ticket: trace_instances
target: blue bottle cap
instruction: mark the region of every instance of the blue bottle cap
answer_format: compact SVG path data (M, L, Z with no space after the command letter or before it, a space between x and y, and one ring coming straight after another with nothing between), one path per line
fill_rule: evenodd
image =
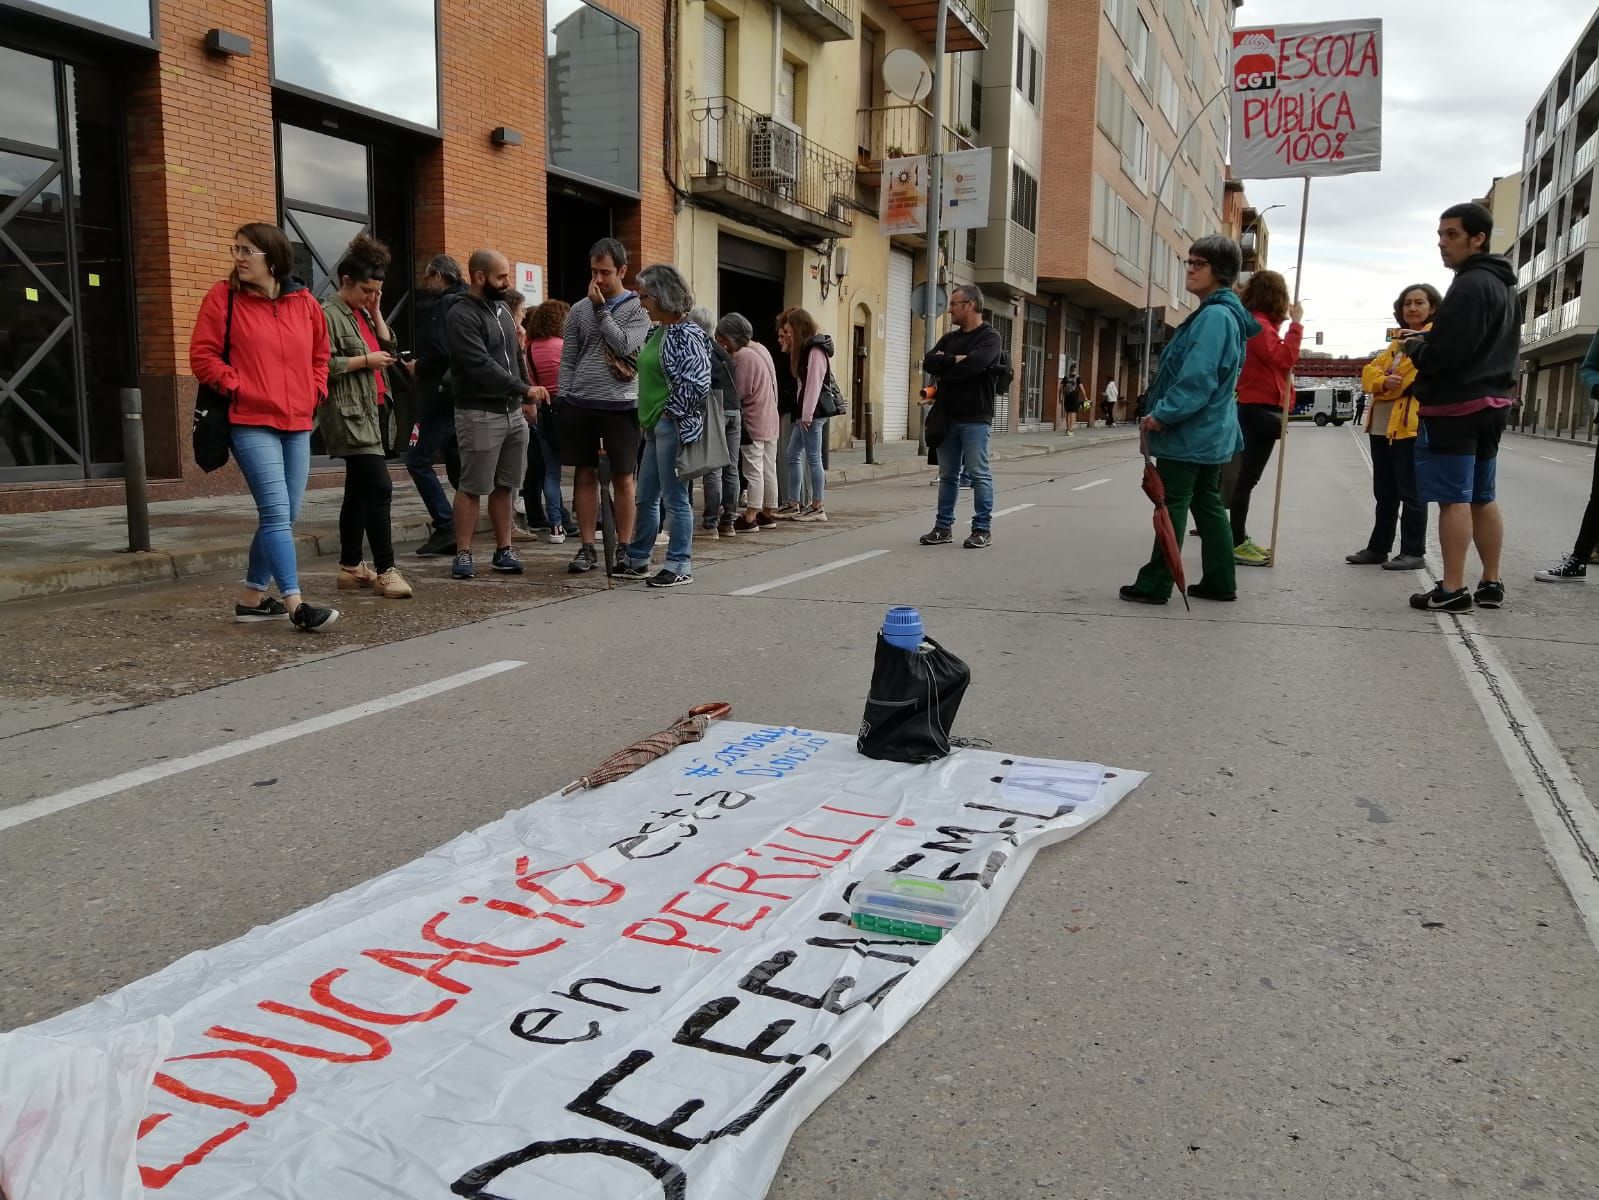
M918 608L907 606L896 606L888 610L883 624L882 633L885 641L898 648L909 651L915 651L923 640L924 632L922 620Z

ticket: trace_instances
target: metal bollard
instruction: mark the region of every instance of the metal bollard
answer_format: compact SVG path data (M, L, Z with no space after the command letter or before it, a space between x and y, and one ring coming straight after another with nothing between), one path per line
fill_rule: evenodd
M151 549L144 433L142 415L142 392L136 388L122 388L120 392L120 401L129 550L135 552L147 552Z

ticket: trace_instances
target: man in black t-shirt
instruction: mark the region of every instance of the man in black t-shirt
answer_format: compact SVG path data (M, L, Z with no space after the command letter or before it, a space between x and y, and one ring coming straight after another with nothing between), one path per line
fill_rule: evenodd
M988 454L995 403L994 371L1003 349L997 331L983 319L983 296L977 285L963 284L954 289L949 308L955 327L938 341L923 361L923 369L937 384L933 413L943 420L944 430L936 449L940 472L935 527L919 539L922 545L950 544L962 469L971 477L974 503L971 533L963 542L965 549L990 546L994 490Z

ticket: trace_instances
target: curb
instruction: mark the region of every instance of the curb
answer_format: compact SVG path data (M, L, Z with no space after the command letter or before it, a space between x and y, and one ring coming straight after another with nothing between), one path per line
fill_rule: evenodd
M68 596L129 585L170 582L194 576L246 569L249 545L235 536L225 540L189 544L180 549L114 553L98 558L20 567L0 571L0 603ZM879 463L830 468L826 476L828 486L842 486L923 473L932 469L923 456L914 455ZM1058 438L1059 442L1025 444L994 454L995 463L1047 456L1091 446L1134 440L1137 432L1074 441L1048 433L1037 436ZM304 527L294 536L297 554L305 561L338 554L339 534L335 526ZM391 527L395 543L426 539L431 528L424 516L397 520ZM479 530L490 528L485 516Z

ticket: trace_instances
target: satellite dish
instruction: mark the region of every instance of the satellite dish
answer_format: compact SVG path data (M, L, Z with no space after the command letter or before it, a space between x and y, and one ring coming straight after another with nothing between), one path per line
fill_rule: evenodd
M883 78L888 90L901 100L914 105L930 94L932 86L932 72L922 58L913 49L901 48L892 51L886 56L883 66Z

